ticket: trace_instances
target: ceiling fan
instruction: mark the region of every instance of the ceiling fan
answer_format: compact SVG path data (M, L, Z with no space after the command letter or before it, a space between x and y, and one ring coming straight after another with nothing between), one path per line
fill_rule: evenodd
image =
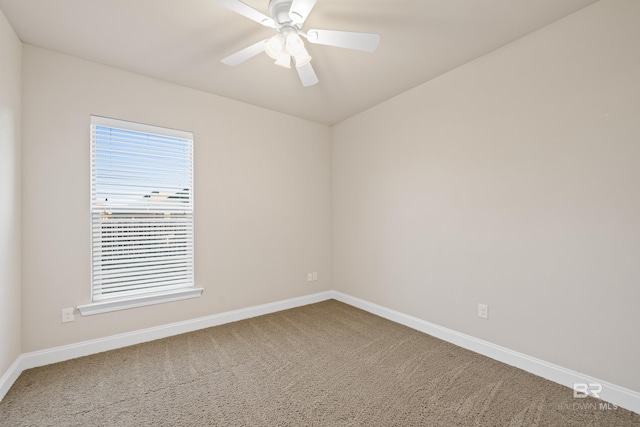
M304 87L311 86L319 81L310 61L311 57L305 47L302 38L306 39L309 43L339 47L369 52L375 51L381 38L378 34L314 29L302 31L303 24L318 0L269 0L269 7L271 18L239 0L214 0L219 4L262 25L276 30L277 34L268 39L262 40L223 59L223 63L230 66L236 66L257 55L264 52L275 60L275 64L290 69L292 61Z

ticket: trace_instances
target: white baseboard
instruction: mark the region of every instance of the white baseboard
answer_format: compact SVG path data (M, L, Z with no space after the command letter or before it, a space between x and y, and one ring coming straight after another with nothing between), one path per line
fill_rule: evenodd
M2 400L13 384L19 377L23 370L21 367L23 355L20 355L9 368L0 379L0 401Z
M431 323L376 304L335 291L328 291L310 295L256 306L157 327L141 330L20 355L5 374L0 379L0 401L24 370L36 367L172 336L310 304L330 299L334 299L427 334L555 382L573 389L574 383L600 383L603 388L600 396L602 400L640 414L640 393L541 360Z
M333 298L332 290L319 293L231 311L204 317L102 338L77 343L23 354L15 361L9 369L0 379L0 400L2 400L13 384L24 370L111 350L190 332L293 308L327 300Z
M575 383L598 383L603 386L599 396L602 400L640 414L640 393L544 361L455 331L402 313L376 304L335 291L331 292L334 299L403 325L496 360L518 368L570 388L567 392L571 394Z

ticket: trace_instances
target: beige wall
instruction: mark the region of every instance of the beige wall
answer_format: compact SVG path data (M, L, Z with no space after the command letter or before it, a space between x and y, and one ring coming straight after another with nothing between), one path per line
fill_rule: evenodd
M633 0L605 0L333 127L333 285L337 290L497 344L640 392L640 309L640 79L640 2ZM477 303L489 304L489 321L476 317Z
M0 219L0 378L21 353L21 314L20 263L21 252L20 237L21 224L20 217L20 172L20 127L21 105L21 66L22 44L5 18L4 14L0 10Z
M330 289L330 129L325 126L200 92L25 45L24 51L23 108L23 249L23 353L150 327L309 294ZM89 123L91 114L192 131L195 137L195 169L196 285L205 289L201 298L87 317L77 315L74 323L61 324L60 309L89 302L90 277L89 262ZM319 281L308 283L306 274L313 271L319 272Z

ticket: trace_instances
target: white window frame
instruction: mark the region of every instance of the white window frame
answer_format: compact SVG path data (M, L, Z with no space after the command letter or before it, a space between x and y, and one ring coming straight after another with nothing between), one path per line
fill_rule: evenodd
M194 287L193 176L193 133L96 116L91 116L90 140L91 148L91 303L77 307L83 316L199 297L204 289ZM159 137L176 139L187 148L187 165L184 171L187 175L189 189L186 200L180 200L185 194L178 191L168 196L161 192L152 190L156 184L147 189L134 188L135 196L118 196L114 194L124 194L122 186L116 186L111 202L98 201L97 191L105 191L106 185L98 189L96 156L97 146L96 128L108 128L115 131L136 132L136 139L141 132L153 140ZM116 258L123 257L112 248L114 240L125 240L124 244L118 243L119 251L147 252L144 245L157 246L156 227L168 227L172 241L180 240L178 249L171 249L175 253L167 257L178 256L185 261L180 262L178 276L175 280L166 273L166 265L150 261L135 268L133 273L128 265L118 261L115 269L104 268L109 261L103 253L116 253ZM126 153L139 148L130 146L109 152L109 155L132 156L126 160L133 163L133 155ZM187 226L175 225L175 219L165 219L171 215L187 218ZM106 232L111 236L109 251L104 251L103 239ZM135 165L123 175L141 173ZM122 182L123 177L116 175L122 172L115 171L110 178ZM160 174L151 171L150 179L159 178ZM132 223L141 231L128 230ZM138 256L135 261L142 263L147 260ZM177 187L183 189L185 182L181 181ZM150 185L146 181L141 186ZM162 194L155 198L152 194ZM123 167L120 162L116 167ZM152 156L147 152L142 154Z

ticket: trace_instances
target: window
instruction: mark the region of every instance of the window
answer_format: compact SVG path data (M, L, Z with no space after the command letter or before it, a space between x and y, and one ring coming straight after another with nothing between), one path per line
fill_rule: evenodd
M186 132L91 116L91 304L78 307L83 315L92 314L199 296L203 290L194 288L193 159L193 134Z

